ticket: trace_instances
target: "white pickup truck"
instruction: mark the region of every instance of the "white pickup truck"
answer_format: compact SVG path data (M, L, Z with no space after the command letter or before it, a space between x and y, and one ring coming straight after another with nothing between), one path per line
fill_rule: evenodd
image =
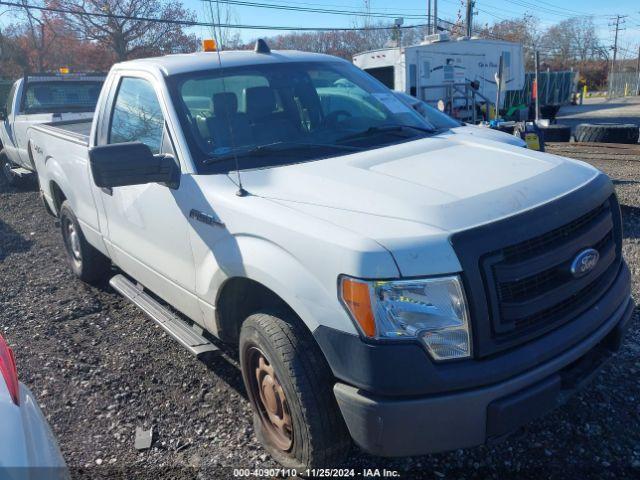
M111 284L196 355L216 349L212 336L236 346L259 437L277 461L296 470L337 465L353 441L367 452L385 456L413 455L473 446L497 440L559 404L617 350L632 314L629 270L622 258L621 213L610 178L585 163L468 136L441 135L383 85L344 60L318 54L271 50L261 41L254 51L185 54L123 62L111 68L91 123L31 127L28 136L47 208L58 217L71 268L83 281L96 282L112 274ZM332 97L333 86L347 83L355 101Z
M0 160L4 176L10 184L17 183L22 178L32 173L35 167L31 163L27 152L28 146L27 131L30 126L43 123L61 123L92 118L101 88L105 78L104 74L44 74L30 75L16 80L9 92L4 106L0 107Z

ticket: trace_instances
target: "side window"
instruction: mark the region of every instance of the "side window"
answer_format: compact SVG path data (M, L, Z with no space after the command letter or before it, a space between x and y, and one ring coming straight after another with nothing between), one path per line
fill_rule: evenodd
M163 140L164 120L159 102L151 84L144 79L125 77L121 81L117 92L112 114L108 144L138 141L148 145L154 154L160 153Z
M6 101L6 110L8 116L12 113L12 110L15 92L16 91L16 87L15 83L14 83L9 92Z

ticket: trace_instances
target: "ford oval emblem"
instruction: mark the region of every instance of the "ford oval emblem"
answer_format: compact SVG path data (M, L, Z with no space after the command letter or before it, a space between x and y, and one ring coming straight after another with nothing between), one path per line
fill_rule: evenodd
M593 248L589 248L582 251L575 257L571 264L570 270L572 275L577 278L584 276L593 270L599 261L599 252Z

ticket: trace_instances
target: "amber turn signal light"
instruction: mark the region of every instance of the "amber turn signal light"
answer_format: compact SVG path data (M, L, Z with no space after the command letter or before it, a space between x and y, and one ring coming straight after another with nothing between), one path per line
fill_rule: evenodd
M360 327L363 333L369 337L374 337L376 333L376 329L374 315L372 309L369 285L364 282L349 278L343 278L341 284L341 292L342 298L349 311Z

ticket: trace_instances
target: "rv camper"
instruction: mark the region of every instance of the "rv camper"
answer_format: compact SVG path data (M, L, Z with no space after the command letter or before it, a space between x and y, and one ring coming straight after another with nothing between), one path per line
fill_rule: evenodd
M395 47L365 52L355 55L353 59L354 64L369 73L390 88L407 93L434 105L441 101L449 113L462 118L467 118L472 110L486 110L489 105L495 104L498 91L496 77L502 56L503 73L501 85L500 104L503 104L505 91L520 90L524 87L525 74L522 48L521 44L504 41L464 37L457 40L451 40L447 34L430 35L422 44L399 48Z

